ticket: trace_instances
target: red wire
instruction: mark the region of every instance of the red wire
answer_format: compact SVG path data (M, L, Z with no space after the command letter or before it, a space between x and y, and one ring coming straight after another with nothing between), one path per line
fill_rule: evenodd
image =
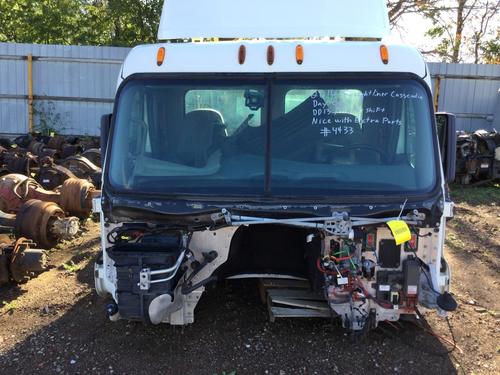
M360 287L367 298L372 299L378 304L382 307L386 309L391 309L392 307L392 305L384 303L385 302L380 301L377 299L372 297L364 287L364 286L359 278L359 276L356 280L357 282L357 286Z
M338 272L325 269L321 266L320 258L318 258L316 264L316 265L318 269L321 273L325 273L331 275L338 275ZM350 271L347 269L345 270L340 270L340 273L347 273Z
M332 275L337 275L337 272L332 271L324 269L321 265L320 258L318 258L316 264L317 267L320 272Z
M337 262L348 260L349 260L353 257L349 256L337 258L333 256L330 256L330 258L331 258Z

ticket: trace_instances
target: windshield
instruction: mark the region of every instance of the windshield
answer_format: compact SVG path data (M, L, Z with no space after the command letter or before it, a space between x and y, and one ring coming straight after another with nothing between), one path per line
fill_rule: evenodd
M436 184L436 167L433 136L428 95L419 82L413 80L321 79L285 79L264 77L238 80L233 79L134 79L125 84L119 96L109 167L109 181L116 190L150 193L207 195L308 196L403 194L429 192Z

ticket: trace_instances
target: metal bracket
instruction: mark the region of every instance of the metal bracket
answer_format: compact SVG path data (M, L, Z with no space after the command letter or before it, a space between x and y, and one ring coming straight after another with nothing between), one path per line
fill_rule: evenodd
M215 213L211 215L211 218L214 223L216 223L222 220L223 220L227 223L226 224L230 225L232 224L231 219L231 213L226 209L224 208L220 211L222 212Z
M101 197L97 197L99 198L93 198L92 201L92 209L93 213L99 214L102 212Z
M183 250L180 254L175 264L169 268L156 270L152 271L148 268L143 269L139 274L139 281L138 285L141 290L149 290L151 284L155 284L167 282L173 279L177 273L184 259L187 250ZM157 275L162 275L166 274L170 275L162 279L151 280L151 277Z
M149 268L142 270L139 275L139 284L140 290L145 290L145 291L149 290L151 282L151 269Z
M445 218L453 218L454 216L454 209L455 205L454 202L450 201L445 201L444 204L443 209L443 213Z
M340 212L334 212L332 216L331 220L326 220L324 223L324 229L330 233L330 234L342 236L350 236L352 231L352 222L347 212L338 213Z

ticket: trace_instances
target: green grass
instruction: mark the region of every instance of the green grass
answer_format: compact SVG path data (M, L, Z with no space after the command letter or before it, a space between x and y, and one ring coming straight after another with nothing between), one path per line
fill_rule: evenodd
M451 196L453 200L457 203L467 203L472 205L483 204L500 203L500 183L483 186L473 187L465 187L458 185L451 185Z
M69 273L75 273L81 269L82 268L78 265L77 265L72 261L69 262L64 264L63 263L63 268Z
M449 232L447 232L446 240L446 245L451 247L455 249L460 249L464 247L465 245L465 243L453 233Z
M9 303L5 301L2 301L2 304L3 306L6 310L6 312L11 312L18 308L19 307L16 301L11 302Z

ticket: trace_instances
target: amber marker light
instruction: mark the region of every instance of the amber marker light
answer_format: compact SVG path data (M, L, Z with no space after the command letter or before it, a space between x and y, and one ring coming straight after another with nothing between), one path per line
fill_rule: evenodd
M273 46L268 46L267 53L267 61L268 65L273 65L275 58L275 51Z
M245 61L246 57L246 48L244 45L240 45L238 53L238 61L240 65L243 65Z
M389 54L388 49L386 45L381 45L380 48L380 54L382 61L384 64L388 64L389 62Z
M160 47L158 50L157 55L157 65L160 66L162 65L165 59L166 51L164 47Z
M303 46L301 45L297 45L296 48L296 58L297 64L301 65L303 63L304 59L304 53Z

